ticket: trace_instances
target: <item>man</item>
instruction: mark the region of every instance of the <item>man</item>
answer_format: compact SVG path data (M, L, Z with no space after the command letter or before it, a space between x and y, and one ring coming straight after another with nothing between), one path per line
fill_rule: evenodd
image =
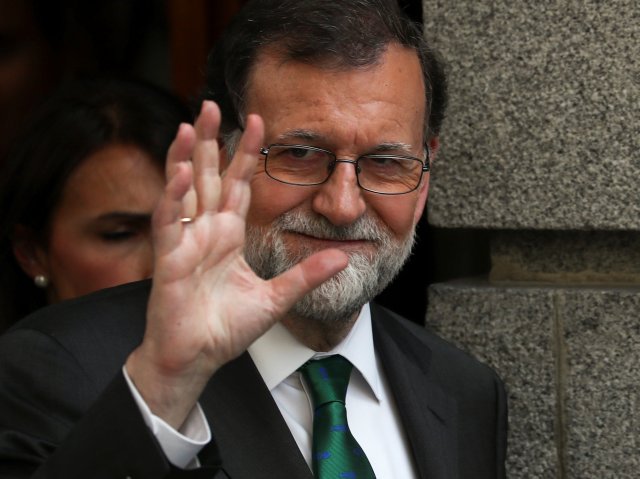
M168 155L166 191L153 216L155 263L153 284L131 284L37 313L1 339L0 350L0 477L27 477L41 464L34 477L203 477L262 478L364 477L349 469L326 476L321 463L338 455L318 448L322 417L315 387L314 360L329 355L348 367L346 399L348 422L331 426L346 442L367 470L365 478L503 478L507 411L503 386L493 372L437 337L368 302L392 279L410 252L414 229L427 200L429 163L436 155L445 94L441 69L416 28L387 0L260 0L247 5L211 58L207 94L221 106L205 100L195 126L182 125ZM320 368L325 380L334 381L326 369Z

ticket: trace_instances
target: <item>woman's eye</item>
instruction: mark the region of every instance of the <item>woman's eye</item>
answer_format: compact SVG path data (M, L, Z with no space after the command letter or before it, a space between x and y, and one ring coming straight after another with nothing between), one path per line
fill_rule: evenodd
M93 233L100 240L107 243L113 243L131 241L141 237L145 237L149 235L150 231L150 216L144 215L137 215L132 218L128 217L114 220L101 221L94 225Z
M114 231L108 231L100 233L100 237L105 241L110 242L115 242L124 241L129 239L135 236L137 232L133 230L118 230Z

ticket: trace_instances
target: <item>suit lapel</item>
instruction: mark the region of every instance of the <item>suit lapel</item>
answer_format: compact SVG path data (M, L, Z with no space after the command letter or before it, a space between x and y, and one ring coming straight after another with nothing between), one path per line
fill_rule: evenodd
M312 475L276 404L248 354L245 353L237 359L227 364L215 374L202 395L200 403L210 424L214 441L219 448L225 470L231 479L281 479L285 477L305 479L312 479ZM199 456L204 463L216 457L209 457L211 449L206 447Z
M434 381L429 373L431 354L429 347L404 325L391 317L391 313L372 304L372 320L375 347L383 365L388 382L393 392L399 413L411 447L418 475L421 479L445 479L457 477L457 446L455 420L455 399L447 395Z

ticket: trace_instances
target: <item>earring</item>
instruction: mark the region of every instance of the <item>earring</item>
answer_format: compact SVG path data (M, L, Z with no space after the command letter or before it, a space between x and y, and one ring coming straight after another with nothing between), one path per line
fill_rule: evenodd
M36 275L34 278L34 284L39 288L46 288L49 284L49 278L44 275Z

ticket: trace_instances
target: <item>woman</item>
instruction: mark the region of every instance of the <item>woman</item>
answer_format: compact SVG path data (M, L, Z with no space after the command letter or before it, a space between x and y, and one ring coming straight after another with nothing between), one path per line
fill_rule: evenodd
M164 186L163 166L166 153L180 123L191 119L187 110L177 99L165 92L145 84L112 80L70 83L43 107L17 142L0 173L0 330L39 307L88 293L99 289L151 276L152 254L150 240L150 216Z

